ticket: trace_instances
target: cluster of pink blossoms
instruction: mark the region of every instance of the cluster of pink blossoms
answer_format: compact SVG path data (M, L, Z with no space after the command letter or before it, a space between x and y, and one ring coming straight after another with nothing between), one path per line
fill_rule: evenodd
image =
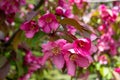
M87 38L82 38L74 40L72 43L67 42L65 39L59 39L55 41L50 41L46 43L42 44L42 52L44 53L43 57L39 59L39 60L33 57L30 56L32 56L30 52L30 54L26 54L25 59L28 64L32 64L36 65L34 67L30 65L30 70L28 70L28 73L24 76L20 78L22 79L26 78L30 78L31 74L45 64L47 60L51 60L54 65L59 69L66 68L69 75L74 76L76 73L76 68L79 67L83 67L81 68L88 67L93 61L93 60L91 56L91 53L93 53L97 51L97 50L98 47L98 53L100 53L104 51L110 51L111 56L112 55L116 55L117 51L116 53L117 44L115 40L112 37L114 33L114 32L111 26L109 25L112 23L114 23L118 15L119 14L115 12L117 11L113 9L112 10L108 9L105 5L101 5L99 8L100 12L100 15L103 23L98 29L102 35L98 40L97 49L92 43L91 44L91 40ZM20 29L25 31L25 36L28 38L33 38L36 33L40 30L48 34L53 33L58 31L56 31L59 27L59 23L57 20L55 15L51 13L46 13L39 18L37 22L33 21L33 20L25 22L21 25ZM83 1L81 0L69 0L72 1L72 4L66 4L68 3L64 0L59 0L58 2L58 6L56 9L55 13L57 16L61 16L61 19L68 18L73 18L76 16L72 14L72 8L69 6L75 4L78 6L78 3L80 6ZM68 25L65 25L67 29L68 33L74 35L77 30L72 26ZM107 57L103 55L101 56L100 56L98 60L100 63L101 64L107 64ZM93 40L97 38L95 36ZM30 60L34 60L36 62L34 62ZM109 26L111 27L108 27Z
M3 12L6 17L6 20L10 23L12 23L14 21L14 17L16 13L20 10L20 6L23 5L27 4L26 3L26 1L24 0L0 0L0 11Z
M86 38L81 38L76 40L72 43L68 43L66 40L62 39L59 39L55 41L50 41L46 43L42 44L42 53L43 51L44 55L39 57L34 56L30 50L26 50L25 52L24 61L24 66L27 66L28 68L28 69L27 73L26 73L17 80L29 80L29 79L33 73L39 69L44 65L45 65L45 64L47 60L51 60L55 66L59 69L65 68L67 69L67 73L72 76L75 76L76 72L77 65L79 67L85 68L83 67L87 68L93 61L93 60L91 56L90 50L91 48L91 43L90 39Z
M102 35L101 36L99 40L98 38L98 45L97 45L99 52L108 51L110 51L111 56L112 55L116 55L117 53L117 47L118 47L117 43L112 37L115 32L114 31L111 25L111 23L114 23L115 22L118 15L118 11L117 13L116 11L112 9L112 10L107 8L105 5L100 5L99 10L100 8L100 14L102 15L100 15L103 22L103 24L102 25L98 27L98 29Z
M77 66L82 67L88 67L92 61L92 58L90 52L91 45L91 41L87 38L81 38L83 39L78 39L76 40L72 43L68 43L66 40L62 39L56 40L58 41L50 42L46 43L42 45L43 50L42 48L42 50L44 54L42 62L42 64L45 64L46 60L51 59L53 63L58 69L62 69L65 65L67 69L69 75L74 76L75 74L76 68Z
M58 22L56 18L56 16L51 13L47 13L45 14L41 17L39 18L38 23L32 20L30 21L25 22L21 25L20 29L25 31L25 34L27 38L30 38L34 37L35 33L37 33L41 28L41 32L42 31L46 33L51 33L55 31L56 31L56 30L59 26Z
M64 0L59 0L58 5L58 7L56 9L56 15L68 18L74 18L74 14L72 12L72 8L70 4L69 5L70 1L69 3ZM76 30L77 31L74 27L70 25L66 25L67 29L69 33L75 35Z
M101 17L105 24L108 24L112 22L116 22L115 21L118 15L118 11L117 11L114 9L109 9L104 5L100 5L99 8Z
M29 79L33 73L34 72L41 68L41 63L42 57L37 57L33 55L31 51L26 51L26 53L24 57L24 65L28 67L28 69L27 73L20 77L18 80L29 80Z

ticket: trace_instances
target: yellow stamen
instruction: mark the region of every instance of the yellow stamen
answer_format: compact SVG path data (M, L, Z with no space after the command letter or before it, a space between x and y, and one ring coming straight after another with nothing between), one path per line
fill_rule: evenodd
M52 53L55 55L58 55L60 53L60 49L57 47L56 47L52 49Z
M74 61L75 60L79 57L75 54L73 54L70 56L70 60Z

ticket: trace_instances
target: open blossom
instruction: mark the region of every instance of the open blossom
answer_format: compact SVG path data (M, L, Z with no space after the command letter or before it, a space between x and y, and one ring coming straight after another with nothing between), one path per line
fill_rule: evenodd
M73 44L75 52L76 52L82 55L90 55L91 41L90 39L86 38L81 38L83 39L79 39L75 40Z
M55 15L50 13L46 13L48 14L45 14L39 18L38 23L39 26L44 32L49 33L53 31L57 31L56 30L59 26L59 24L57 20Z
M42 63L43 65L46 61L46 60L51 58L54 65L59 69L63 68L65 61L64 62L63 51L62 50L64 45L66 44L66 40L62 39L60 39L58 40L53 42L49 42L45 44L42 44L42 51L44 54Z
M65 45L64 45L63 49L67 52L62 53L64 54L64 57L65 59L68 72L69 75L74 76L76 71L76 66L83 67L88 67L92 61L92 57L90 55L91 42L89 42L89 40L85 38L84 39L80 39L76 40L72 43L68 43Z
M39 31L39 28L36 22L32 20L30 21L24 22L20 27L20 29L25 31L25 36L28 38L32 38L35 34L36 33Z

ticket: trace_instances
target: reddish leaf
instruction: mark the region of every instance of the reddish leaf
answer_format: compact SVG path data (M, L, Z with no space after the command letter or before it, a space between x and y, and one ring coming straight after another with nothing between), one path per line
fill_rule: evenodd
M4 80L4 79L7 75L10 69L10 65L8 61L6 61L4 65L0 68L0 80Z
M68 24L69 25L73 26L78 30L81 32L83 32L84 28L85 27L83 27L74 19L69 18L65 18L58 21L60 22L60 23L64 25Z

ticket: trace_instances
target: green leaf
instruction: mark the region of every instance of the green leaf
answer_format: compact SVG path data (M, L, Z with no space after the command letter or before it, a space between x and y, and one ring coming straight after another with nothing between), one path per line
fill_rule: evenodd
M109 70L107 67L101 67L100 70L100 74L104 77L108 75L110 71Z
M15 54L18 55L16 57L17 61L16 59L16 64L18 72L18 76L19 78L22 74L23 75L24 72L23 67L23 59L21 54L19 53Z
M99 70L101 66L100 63L96 63L96 70Z

